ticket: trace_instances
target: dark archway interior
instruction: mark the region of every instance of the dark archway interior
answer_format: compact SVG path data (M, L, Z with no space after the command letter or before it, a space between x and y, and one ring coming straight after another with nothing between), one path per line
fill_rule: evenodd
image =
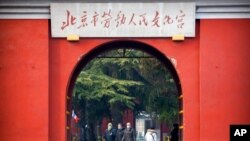
M178 91L179 95L183 94L182 93L180 81L177 72L175 68L169 59L162 53L161 52L150 45L138 41L128 40L114 40L116 41L111 41L100 45L96 47L88 53L82 57L76 65L73 71L72 72L70 80L68 84L67 93L67 98L66 107L67 111L70 111L72 105L71 104L71 98L77 76L79 75L82 70L89 62L100 54L107 51L120 48L135 49L143 51L151 55L160 61L171 73L175 81ZM67 125L70 125L71 114L69 114L68 113L66 123L67 121ZM67 139L70 140L70 130L68 130L67 133ZM180 101L180 105L179 106L181 110L182 108L182 101ZM182 120L182 117L180 117L180 120ZM182 121L179 122L182 123Z

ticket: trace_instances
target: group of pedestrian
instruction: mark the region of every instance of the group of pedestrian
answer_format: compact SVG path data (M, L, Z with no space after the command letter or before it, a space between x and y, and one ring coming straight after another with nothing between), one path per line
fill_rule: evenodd
M129 122L126 124L126 128L123 128L122 124L120 123L118 123L118 125L117 130L113 128L112 123L108 123L108 126L106 130L105 131L104 137L105 141L136 141L135 132L136 131L132 128L130 123ZM148 129L145 135L145 141L158 141L157 136L157 134L153 127L152 127ZM171 132L171 137L170 141L178 141L178 131L179 129L178 124L174 124L174 128Z
M135 132L135 130L131 127L131 123L129 121L126 125L126 129L125 127L124 129L121 123L118 123L118 127L117 127L118 129L117 130L113 128L112 123L108 123L108 126L106 130L105 129L104 138L107 141L136 141Z

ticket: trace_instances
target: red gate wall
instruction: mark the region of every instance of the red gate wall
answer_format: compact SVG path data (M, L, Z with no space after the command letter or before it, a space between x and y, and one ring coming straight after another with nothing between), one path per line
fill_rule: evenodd
M200 75L200 140L229 140L229 124L246 124L250 125L250 102L249 104L250 96L250 60L250 27L249 29L250 20L201 20L200 35L200 65L199 69Z
M3 141L44 141L48 140L48 127L49 115L48 111L49 107L48 103L49 101L49 65L48 63L49 59L48 52L49 54L48 27L48 21L44 20L0 20L0 94L0 140Z
M66 141L66 104L67 86L72 72L80 57L99 45L117 39L91 38L84 38L77 42L69 42L64 39L56 39L50 37L49 20L0 20L0 76L1 80L0 89L0 140L15 141L44 141L48 140L53 141ZM182 42L174 42L169 38L124 38L124 40L134 40L149 44L168 56L177 59L177 71L180 78L184 100L184 140L229 140L229 124L238 123L250 124L250 119L246 116L250 115L250 104L246 101L250 99L248 92L250 89L250 76L248 73L250 69L250 61L248 61L250 54L249 41L250 31L249 27L250 20L235 19L233 20L205 20L197 21L197 34L195 38L189 38Z

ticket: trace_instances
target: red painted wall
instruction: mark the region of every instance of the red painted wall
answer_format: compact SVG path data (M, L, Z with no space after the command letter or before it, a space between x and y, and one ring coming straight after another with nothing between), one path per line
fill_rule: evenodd
M50 37L49 25L48 20L0 20L0 76L1 80L0 89L0 140L17 141L29 141L33 140L40 141L66 141L66 116L67 102L66 98L68 82L76 64L81 60L81 56L87 53L98 45L117 39L91 38L83 38L78 42L68 42L65 38L58 39ZM250 32L248 27L250 20L205 20L197 21L197 37L193 38L189 38L182 42L174 42L169 38L142 38L132 39L146 43L156 48L167 56L177 59L177 71L180 78L184 100L184 140L228 140L229 123L250 123L248 116L250 111L248 102L249 98L250 75L248 73L250 69L250 63L248 60L250 55L249 40Z
M200 112L201 140L229 140L229 124L250 124L250 102L249 104L250 96L249 92L250 90L250 74L249 76L250 68L250 27L249 29L250 21L249 19L247 20L201 20L200 37L201 37L200 44Z
M48 21L44 20L0 20L0 79L1 77L0 86L0 141L44 141L48 140L48 67Z

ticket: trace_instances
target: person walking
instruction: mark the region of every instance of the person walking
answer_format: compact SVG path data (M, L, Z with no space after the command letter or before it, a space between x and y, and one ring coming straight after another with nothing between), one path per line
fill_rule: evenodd
M124 130L121 123L118 123L118 128L116 132L116 137L115 141L123 141L124 140L123 136L124 138Z
M157 141L157 134L155 130L154 131L154 127L149 128L151 129L147 129L147 131L145 135L145 141Z
M131 127L131 123L129 121L126 125L126 129L124 131L124 138L123 136L124 140L122 141L136 141L135 134L135 130Z
M179 126L176 122L174 125L173 123L174 128L171 132L171 134L170 132L171 136L170 141L178 141L179 139Z
M114 128L113 130L112 123L108 123L108 126L106 130L105 129L104 137L105 141L115 141L116 133Z

